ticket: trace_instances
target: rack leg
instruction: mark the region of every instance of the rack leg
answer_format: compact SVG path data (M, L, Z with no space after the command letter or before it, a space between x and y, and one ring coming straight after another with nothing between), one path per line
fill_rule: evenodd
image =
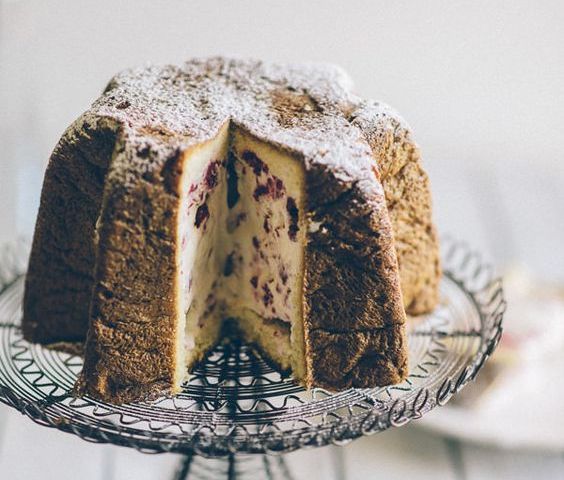
M192 464L193 456L194 455L190 454L185 456L180 463L176 472L174 475L173 480L184 480L188 479L188 476L190 472L190 468Z
M172 480L196 480L219 479L223 478L228 480L241 479L258 480L262 479L271 480L293 480L293 476L290 471L283 457L273 457L265 455L252 455L241 457L237 457L232 455L226 458L218 459L208 459L201 457L192 455L188 455L182 459Z

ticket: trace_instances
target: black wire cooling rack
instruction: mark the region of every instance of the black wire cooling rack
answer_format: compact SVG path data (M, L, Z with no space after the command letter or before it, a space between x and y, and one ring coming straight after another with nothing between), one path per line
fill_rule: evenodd
M226 341L217 346L198 367L179 395L154 401L115 405L104 403L89 397L74 398L70 392L83 363L81 357L29 343L23 339L20 325L24 275L28 251L27 244L22 242L0 248L0 401L17 409L37 423L71 433L91 442L121 445L152 453L172 452L185 454L185 460L175 478L186 478L189 472L212 465L212 460L203 463L202 457L228 459L215 471L233 479L244 466L244 454L281 454L303 448L345 444L358 437L383 431L393 426L400 426L445 403L475 377L495 348L501 336L505 303L500 280L492 280L492 270L483 264L479 256L462 243L442 239L444 275L441 286L441 304L434 312L409 324L409 378L401 384L384 388L352 389L336 394L318 388L307 391L272 368L250 347L236 340ZM264 456L261 460L263 474L270 478L290 478L282 459Z

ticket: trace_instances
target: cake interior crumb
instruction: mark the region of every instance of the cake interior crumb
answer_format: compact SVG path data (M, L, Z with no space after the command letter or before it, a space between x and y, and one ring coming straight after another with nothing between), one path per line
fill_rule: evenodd
M305 374L302 316L303 267L306 229L304 225L304 173L302 164L290 155L256 139L239 127L224 126L220 133L211 141L185 154L183 161L182 209L179 215L178 230L180 249L177 256L181 311L185 312L185 334L182 345L178 345L179 363L185 369L200 359L218 341L223 323L226 319L234 320L245 339L256 345L284 370L292 370L297 378L303 378Z

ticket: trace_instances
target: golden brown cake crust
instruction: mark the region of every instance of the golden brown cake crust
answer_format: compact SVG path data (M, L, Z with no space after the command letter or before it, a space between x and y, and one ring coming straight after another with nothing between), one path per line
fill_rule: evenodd
M321 386L331 390L339 390L351 387L370 387L387 385L400 382L407 376L407 347L404 324L405 318L394 250L394 243L383 193L367 198L362 193L361 187L354 187L340 195L323 208L317 208L314 220L321 222L321 227L311 235L306 254L305 321L306 351L311 360L309 386ZM321 202L318 197L312 202Z
M64 160L56 149L48 169L31 260L24 309L24 330L28 339L42 342L74 339L84 334L85 317L89 316L90 325L80 389L106 401L124 402L175 390L174 346L177 322L174 253L177 244L178 182L182 153L214 136L226 122L302 160L306 177L307 216L310 226L306 257L304 297L306 350L309 364L308 386L319 385L332 390L397 383L407 376L405 318L393 231L400 223L387 210L386 178L374 160L382 161L393 146L376 142L377 133L402 120L382 105L366 111L366 103L350 93L348 78L338 67L275 65L254 61L214 58L191 61L180 67L155 67L127 71L115 77L99 100L65 135L60 142L71 150ZM57 271L55 264L63 255L48 256L68 231L76 244L68 253L68 258L82 257L84 281L76 284L67 276L66 267ZM85 214L66 203L54 212L57 197L74 199L73 192L93 188ZM417 285L413 310L432 309L436 282L428 281L428 293ZM80 173L91 164L98 165L96 183L83 173L71 177L64 173L55 186L50 184L68 162ZM414 245L415 254L437 245L432 228L427 234L435 240ZM71 303L75 310L61 320L51 304L65 308ZM43 273L49 271L58 289L54 293L43 284ZM100 125L110 125L114 136L106 138ZM49 229L57 215L68 223ZM398 216L414 208L397 204ZM416 281L406 274L405 292ZM428 195L428 186L425 182L418 187ZM100 206L101 186L105 187Z
M428 176L422 166L419 149L413 140L409 129L403 121L386 107L373 102L366 102L351 115L352 123L361 128L375 155L381 180L385 193L387 208L394 232L395 248L398 260L404 302L407 314L416 315L431 312L439 302L439 282L441 275L440 259L438 237L432 217L432 200Z
M99 214L105 175L114 148L116 123L102 119L92 119L91 123L79 119L65 134L53 152L45 177L25 287L23 329L25 337L29 340L44 343L52 343L62 341L83 341L88 328L90 297L93 280L92 274L95 258L93 237L96 219Z
M170 391L175 383L175 337L184 333L176 331L175 252L175 236L179 205L179 182L182 163L179 151L171 151L168 157L164 156L149 175L142 177L137 188L132 191L116 185L106 191L100 224L94 287L92 294L90 317L91 321L86 344L85 360L80 389L101 399L118 403L154 396L164 391Z

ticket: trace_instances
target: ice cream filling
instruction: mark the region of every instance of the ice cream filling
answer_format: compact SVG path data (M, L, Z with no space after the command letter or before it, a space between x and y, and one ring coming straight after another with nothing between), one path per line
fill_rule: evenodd
M178 271L181 291L181 308L186 314L186 334L184 339L185 363L189 365L198 360L217 341L223 320L230 318L238 322L241 331L248 341L255 343L283 368L292 368L298 375L304 371L303 358L302 307L303 261L305 238L303 206L303 173L301 164L288 154L255 139L244 131L225 128L212 142L186 155L179 228L180 248Z

